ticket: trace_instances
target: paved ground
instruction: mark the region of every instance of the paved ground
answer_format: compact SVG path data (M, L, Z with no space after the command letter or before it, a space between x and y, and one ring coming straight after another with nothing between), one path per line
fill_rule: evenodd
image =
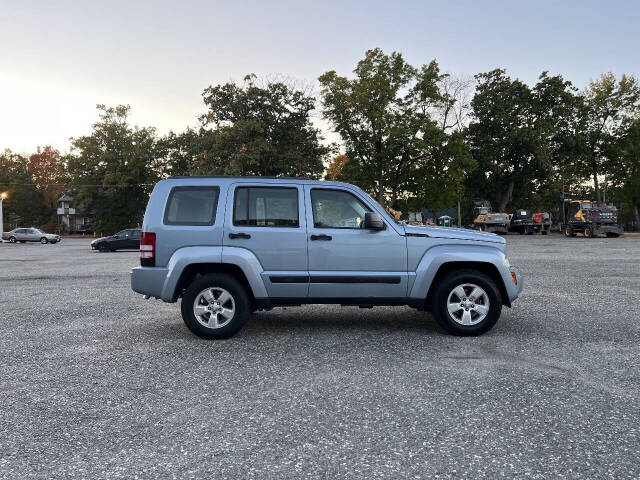
M144 300L129 289L129 270L137 261L137 252L106 254L92 253L83 239L66 240L56 246L0 244L0 478L379 478L638 478L640 474L640 238L603 239L508 236L510 258L526 275L525 292L488 335L478 338L455 338L442 334L427 315L407 309L379 308L369 309L312 306L257 314L239 335L228 341L214 342L197 339L183 326L178 306Z

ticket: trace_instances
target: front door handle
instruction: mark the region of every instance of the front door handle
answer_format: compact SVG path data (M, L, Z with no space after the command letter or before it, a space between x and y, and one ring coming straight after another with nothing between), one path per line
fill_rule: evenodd
M251 237L251 235L244 233L230 233L229 236L230 239L250 239Z
M320 240L325 241L330 241L332 240L332 236L327 235L323 234L318 234L320 235L311 235L311 237L310 237L312 241Z

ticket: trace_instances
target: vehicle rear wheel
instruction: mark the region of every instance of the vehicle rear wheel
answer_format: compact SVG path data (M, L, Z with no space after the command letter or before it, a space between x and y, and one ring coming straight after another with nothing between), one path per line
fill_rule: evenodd
M583 232L584 237L589 238L594 236L593 232L590 227L585 227L584 231Z
M9 239L9 242L12 243L16 243L16 238L13 236L12 235Z
M40 240L40 243L43 244L43 245L48 243L48 241L46 237L42 237Z
M181 309L183 319L188 328L195 334L205 339L223 339L231 337L243 327L247 320L251 310L249 297L244 287L231 275L213 273L197 278L186 290L182 298Z
M450 334L462 336L473 336L482 334L488 331L495 325L501 313L502 299L499 291L494 281L484 273L474 270L458 270L448 273L439 282L431 298L432 312L439 326Z

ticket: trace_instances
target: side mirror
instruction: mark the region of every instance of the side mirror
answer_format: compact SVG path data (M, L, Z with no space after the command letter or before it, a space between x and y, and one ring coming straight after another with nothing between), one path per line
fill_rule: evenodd
M366 212L364 222L364 228L370 230L385 230L385 225L379 213L373 212Z

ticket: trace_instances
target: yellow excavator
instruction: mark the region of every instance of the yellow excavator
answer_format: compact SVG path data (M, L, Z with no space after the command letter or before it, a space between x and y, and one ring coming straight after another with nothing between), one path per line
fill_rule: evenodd
M600 234L604 234L608 237L618 237L624 232L622 227L617 222L617 208L612 205L599 205L595 202L588 200L583 200L575 199L573 200L565 199L563 206L566 220L567 221L560 226L566 237L574 237L576 233L580 233L585 237L595 237Z

